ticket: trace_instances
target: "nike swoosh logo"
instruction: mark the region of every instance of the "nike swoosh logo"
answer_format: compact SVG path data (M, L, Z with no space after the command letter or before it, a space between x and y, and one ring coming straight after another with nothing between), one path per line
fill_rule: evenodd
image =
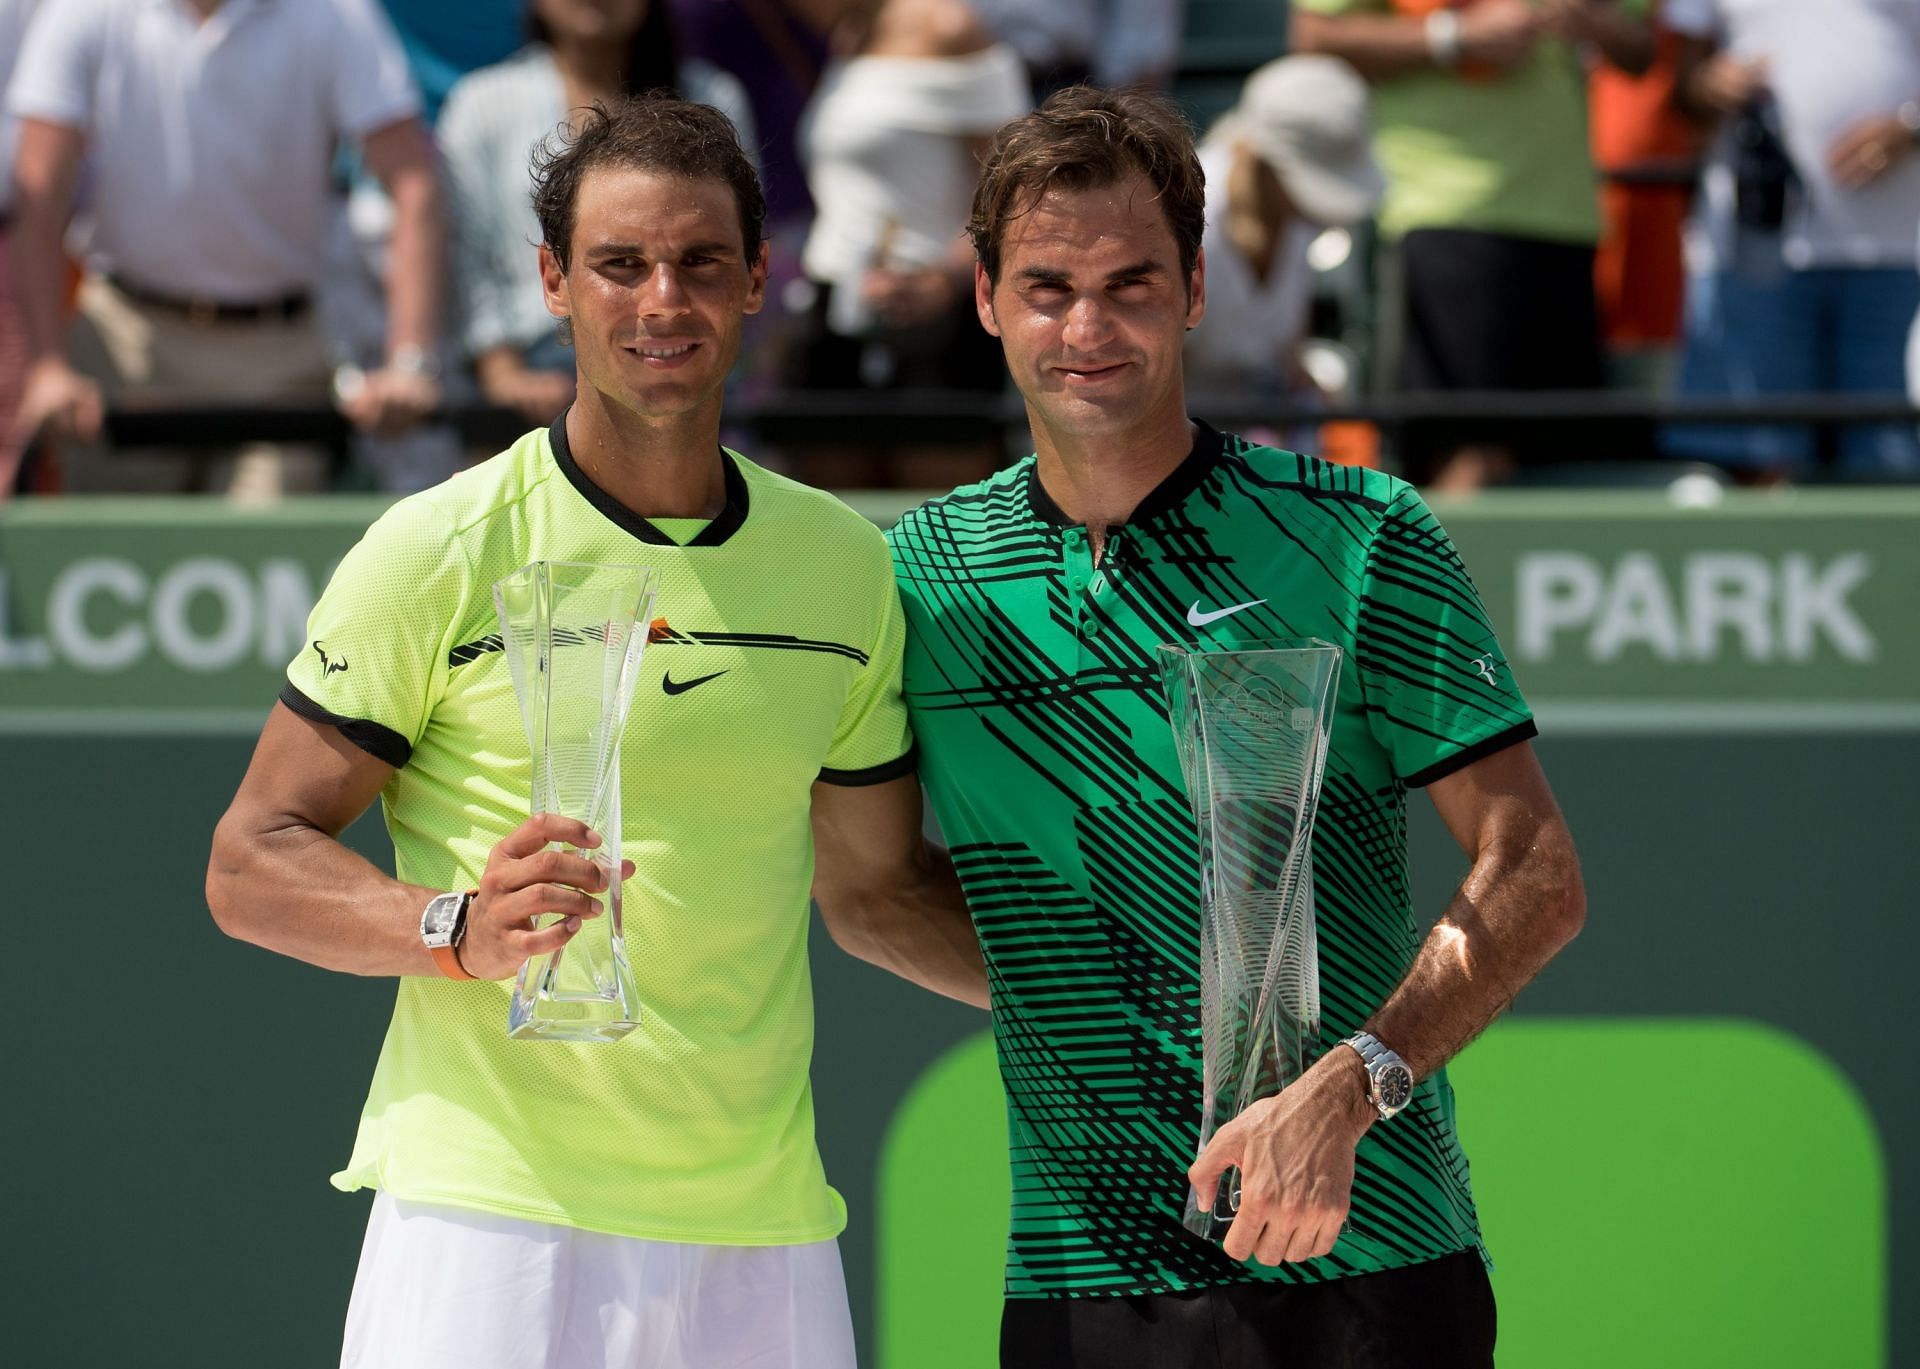
M1198 601L1191 605L1187 613L1187 621L1191 626L1200 627L1244 610L1268 602L1264 599L1259 599L1212 611L1202 612Z
M662 691L669 696L679 695L711 680L718 678L728 672L724 670L676 683L669 673L662 678Z

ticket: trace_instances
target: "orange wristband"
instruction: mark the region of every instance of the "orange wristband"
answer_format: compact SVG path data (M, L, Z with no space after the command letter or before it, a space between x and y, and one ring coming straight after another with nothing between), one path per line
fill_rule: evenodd
M454 980L472 980L477 977L466 971L460 959L457 940L454 945L429 947L430 954L444 977ZM477 898L478 889L468 891L458 934L459 941L464 939L466 910L471 908L473 900Z

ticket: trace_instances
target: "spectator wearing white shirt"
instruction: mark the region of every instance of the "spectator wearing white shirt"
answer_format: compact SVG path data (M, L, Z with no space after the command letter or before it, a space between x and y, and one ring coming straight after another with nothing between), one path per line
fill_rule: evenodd
M787 383L803 389L937 389L1000 393L1006 378L998 344L980 329L973 301L974 252L964 232L981 157L996 130L1029 107L1020 59L960 0L856 0L840 33L843 55L828 67L800 131L816 213L801 256L806 275L815 285L810 312L787 365ZM963 483L992 471L993 456L949 466L898 453L887 473L856 463L829 469L817 454L809 473L827 483L904 483L931 487Z
M1283 58L1263 66L1249 78L1235 106L1215 124L1197 149L1207 185L1207 221L1203 240L1208 282L1207 326L1187 334L1184 371L1192 388L1281 396L1317 393L1298 360L1312 299L1313 273L1307 254L1314 239L1327 227L1356 225L1372 212L1384 191L1383 177L1372 155L1367 85L1338 59L1308 55Z
M1712 395L1827 392L1898 393L1904 388L1903 351L1920 299L1914 227L1920 220L1920 0L1667 0L1665 21L1684 37L1676 97L1686 109L1724 124L1709 158L1689 234L1690 286L1680 384L1683 393ZM1804 471L1815 454L1813 431L1802 426L1679 427L1665 443L1677 455L1717 461L1764 481ZM1851 475L1920 475L1920 443L1910 423L1847 426L1838 438L1839 465Z
M444 227L431 146L398 40L372 0L62 0L41 10L30 29L7 103L22 124L15 163L23 303L31 350L19 425L80 440L67 454L67 486L76 490L222 490L246 499L323 487L324 454L303 448L250 448L232 455L152 453L109 460L96 444L105 404L124 397L219 402L325 400L332 362L311 317L311 295L325 268L335 147L352 139L395 202L387 356L341 404L356 425L385 432L404 428L438 407L440 392L435 365ZM92 191L71 243L86 265L77 321L62 349L59 262L83 159Z

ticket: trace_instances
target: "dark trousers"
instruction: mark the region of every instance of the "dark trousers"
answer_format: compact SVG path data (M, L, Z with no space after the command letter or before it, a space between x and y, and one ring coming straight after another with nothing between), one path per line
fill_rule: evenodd
M1565 390L1595 388L1604 383L1591 246L1464 230L1418 230L1407 234L1401 245L1407 333L1400 380L1408 390Z
M1478 1252L1469 1251L1404 1268L1304 1285L1243 1283L1192 1292L1122 1297L1010 1299L1005 1303L1000 1340L1001 1369L1492 1369L1497 1317L1491 1288Z
M1400 245L1404 335L1398 379L1404 391L1597 390L1605 381L1593 272L1594 250L1589 246L1476 231L1435 229L1409 232ZM1437 419L1409 425L1403 437L1403 464L1410 479L1423 484L1432 463L1460 445L1487 443L1511 448L1522 467L1633 455L1612 449L1614 430L1551 428L1497 419Z

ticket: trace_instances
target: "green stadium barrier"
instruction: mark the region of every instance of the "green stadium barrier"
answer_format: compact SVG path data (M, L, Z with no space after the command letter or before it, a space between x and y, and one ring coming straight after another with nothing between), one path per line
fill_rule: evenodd
M1910 611L1920 574L1920 490L1813 490L1784 495L1731 495L1715 508L1683 508L1651 492L1511 492L1438 507L1469 563L1523 683L1548 721L1574 728L1748 726L1780 728L1920 728L1920 639ZM220 728L262 715L286 661L302 644L305 612L332 565L383 505L370 499L327 500L243 511L212 500L72 500L21 504L0 512L0 701L9 726L75 724ZM859 501L875 520L887 525L913 498L888 494Z
M1920 1098L1896 1062L1911 1030L1906 968L1920 959L1915 775L1920 748L1920 491L1825 491L1729 498L1694 510L1649 493L1506 492L1442 508L1543 722L1539 750L1581 846L1591 902L1587 930L1455 1074L1503 1292L1518 1306L1545 1302L1568 1267L1502 1223L1503 1185L1573 1186L1552 1158L1504 1152L1501 1092L1562 1019L1751 1019L1803 1039L1857 1088L1887 1151L1884 1180L1854 1100L1776 1050L1768 1067L1805 1082L1792 1097L1747 1082L1763 1046L1634 1054L1630 1034L1579 1036L1589 1054L1544 1076L1575 1104L1602 1086L1715 1098L1723 1124L1694 1109L1694 1142L1719 1144L1726 1181L1768 1202L1795 1183L1805 1198L1798 1221L1749 1246L1798 1274L1805 1297L1752 1299L1772 1341L1742 1361L1662 1331L1695 1364L1920 1363L1920 1303L1873 1292L1920 1277ZM392 1000L391 985L321 972L221 938L204 912L201 884L210 829L233 791L319 584L381 504L330 499L241 511L212 500L69 500L0 508L0 902L15 928L18 1002L0 1084L15 1106L5 1140L14 1238L11 1357L26 1364L333 1364L366 1205L326 1186L346 1151ZM902 1135L901 1101L983 1019L846 958L816 933L816 1089L822 1152L853 1213L843 1244L866 1363L936 1364L877 1313L917 1277L886 1204L882 1138ZM1662 1228L1624 1211L1592 1243L1673 1282L1696 1226ZM1416 906L1438 909L1465 863L1424 803L1410 810ZM1783 1182L1745 1157L1804 1126L1808 1159ZM951 1297L992 1302L1000 1237L976 1235L984 1259ZM1664 1162L1632 1119L1620 1126L1640 1176L1652 1184ZM1566 1351L1528 1353L1518 1310L1505 1331L1510 1363L1569 1364ZM960 1125L1004 1149L998 1103L969 1111ZM375 861L389 859L384 831L369 818L348 839ZM1513 1069L1477 1073L1477 1061L1511 1042ZM884 525L910 495L862 501ZM931 1196L953 1196L939 1171L918 1177ZM1663 1362L1640 1342L1614 1362Z
M1741 1020L1515 1019L1490 1030L1448 1070L1462 1101L1462 1142L1472 1160L1476 1198L1494 1260L1503 1361L1568 1369L1686 1369L1706 1365L1819 1365L1826 1369L1873 1369L1886 1361L1886 1178L1879 1135L1859 1094L1833 1061L1786 1032ZM1572 1080L1579 1087L1556 1090L1545 1083Z

